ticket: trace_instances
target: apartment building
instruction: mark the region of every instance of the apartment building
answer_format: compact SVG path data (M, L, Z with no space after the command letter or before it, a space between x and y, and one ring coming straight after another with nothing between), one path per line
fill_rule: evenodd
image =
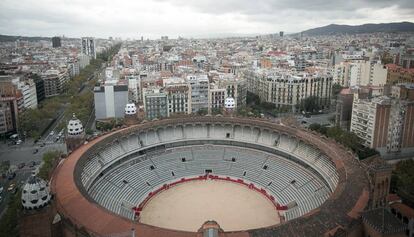
M18 129L18 97L19 92L15 87L10 80L2 80L5 78L1 78L0 83L0 134L3 135L14 132Z
M397 153L404 152L408 150L414 150L414 101L394 99L388 97L382 96L369 99L354 99L351 123L351 131L355 133L363 142L365 146L376 149L384 155L391 153ZM354 97L358 97L355 93Z
M332 82L332 76L328 73L321 72L313 73L297 73L289 71L283 71L276 69L269 70L265 69L256 69L247 71L244 76L246 77L248 90L252 93L258 95L261 101L272 103L278 108L287 107L291 108L294 111L302 106L305 99L312 96L318 98L318 103L323 107L329 107L331 98Z
M166 93L160 88L145 88L143 91L143 102L146 115L147 119L151 120L157 118L169 117L168 116L169 111L168 108L168 98Z
M387 84L391 84L392 85L400 83L414 83L414 68L404 68L395 64L388 64L386 65L387 71Z
M213 80L219 88L222 88L226 90L225 98L229 97L234 98L236 102L235 107L236 110L238 106L239 107L247 105L246 104L247 88L247 82L245 78L237 76L233 74L228 73L226 74L219 74L218 77L213 77Z
M198 74L194 75L188 75L187 78L187 82L191 88L191 112L194 113L202 109L208 109L209 87L209 80L206 74Z
M45 97L50 97L58 95L64 92L66 84L68 81L69 76L67 70L63 69L49 69L41 74L41 77L44 82Z
M387 80L387 68L378 61L360 60L351 60L342 62L334 66L333 78L335 83L339 84L344 87L357 86L365 86L369 85L380 86L385 85Z
M25 79L27 80L17 82L17 87L21 92L23 96L24 108L27 109L33 109L37 108L38 103L37 98L36 85L32 79Z

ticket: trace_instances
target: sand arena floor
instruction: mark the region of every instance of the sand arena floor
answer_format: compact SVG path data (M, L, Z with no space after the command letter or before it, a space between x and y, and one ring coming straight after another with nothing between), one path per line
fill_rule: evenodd
M244 230L265 227L277 224L281 221L278 214L272 203L263 195L244 186L230 182L214 180L206 180L204 181L193 181L180 184L160 193L151 199L144 208L141 214L140 222L151 225L171 229L189 231L197 231L206 220L216 220L224 231L231 231Z

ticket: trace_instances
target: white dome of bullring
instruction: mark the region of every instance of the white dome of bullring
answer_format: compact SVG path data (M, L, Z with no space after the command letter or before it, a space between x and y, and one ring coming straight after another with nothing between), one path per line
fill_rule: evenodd
M226 109L234 109L235 107L235 100L233 98L229 97L225 99L225 101L224 105Z
M136 104L130 103L128 104L126 104L125 109L125 114L128 115L132 115L136 114L137 110L136 106L134 105Z
M80 120L73 114L73 116L71 120L69 120L67 127L67 131L69 135L78 135L83 133L83 126Z
M41 208L45 206L50 202L51 196L49 190L49 188L45 180L42 179L36 176L30 176L26 184L23 186L21 200L22 200L22 204L25 209L36 209Z

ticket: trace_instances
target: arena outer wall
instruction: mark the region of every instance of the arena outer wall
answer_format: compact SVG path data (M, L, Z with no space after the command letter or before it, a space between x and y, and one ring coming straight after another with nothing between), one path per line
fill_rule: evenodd
M359 223L361 213L365 210L369 200L369 182L365 172L353 155L342 146L331 140L314 133L301 129L274 123L268 120L233 117L206 117L189 117L165 119L143 123L112 132L99 137L82 146L69 155L54 171L51 182L51 189L55 197L55 204L62 219L70 223L72 230L64 230L65 236L75 236L75 231L80 230L94 236L111 236L117 233L125 233L134 228L136 236L150 237L165 236L195 236L200 236L196 233L170 230L147 225L133 221L110 212L92 201L85 193L80 186L79 175L75 173L78 162L84 157L114 140L140 130L182 124L219 124L246 125L274 130L294 137L318 148L327 155L335 164L339 177L338 185L329 199L318 208L296 219L270 227L246 231L234 232L226 232L225 236L231 237L236 236L332 236L339 230L349 231Z

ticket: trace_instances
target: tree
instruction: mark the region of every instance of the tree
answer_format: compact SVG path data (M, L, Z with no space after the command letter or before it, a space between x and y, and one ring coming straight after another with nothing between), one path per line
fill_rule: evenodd
M310 124L309 129L316 131L328 137L332 138L336 141L351 149L352 151L356 153L359 159L361 160L379 153L376 150L363 146L360 138L354 133L342 130L340 127L329 127L323 126L319 124Z
M311 96L303 100L303 107L306 112L313 112L317 111L321 109L319 102L319 97L313 96Z
M254 104L252 105L259 105L261 101L260 100L259 96L250 92L247 92L246 99L246 104L250 105Z
M411 160L405 160L400 162L396 165L396 169L393 172L392 181L392 185L391 189L397 191L397 193L401 193L406 194L403 196L408 196L412 198L414 198L414 161L410 159Z
M50 179L49 178L50 173L54 167L57 160L61 155L62 153L59 151L48 151L50 152L46 152L43 156L43 164L39 170L38 176L43 179L46 180Z
M0 220L0 237L18 237L19 235L18 218L21 208L22 208L21 203L21 192L17 192L16 194L12 194L9 201L7 210L6 211Z
M340 84L336 83L332 85L332 96L335 98L337 98L338 95L342 89L343 88Z
M205 108L201 108L203 109L199 109L197 112L197 115L202 116L207 114L208 112L209 111Z
M212 108L212 115L222 114L222 110L219 108Z

